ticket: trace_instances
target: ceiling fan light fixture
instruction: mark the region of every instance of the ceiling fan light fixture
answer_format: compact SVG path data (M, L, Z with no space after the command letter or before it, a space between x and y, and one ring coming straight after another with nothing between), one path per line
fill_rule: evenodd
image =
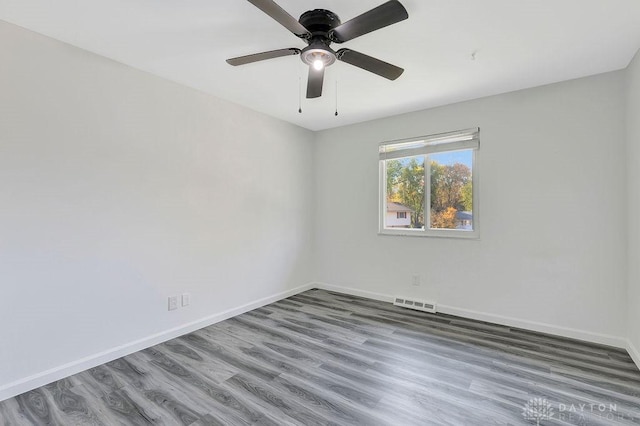
M328 47L323 45L319 47L317 46L311 45L301 51L301 58L304 63L310 66L312 66L318 71L332 64L336 61L336 56L334 51Z

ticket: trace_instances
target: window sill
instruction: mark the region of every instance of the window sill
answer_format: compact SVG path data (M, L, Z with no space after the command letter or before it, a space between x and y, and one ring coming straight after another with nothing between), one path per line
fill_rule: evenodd
M479 240L479 234L478 230L472 231L450 230L420 230L398 229L383 229L378 232L378 236L390 236L413 237L430 237L441 238L464 239Z

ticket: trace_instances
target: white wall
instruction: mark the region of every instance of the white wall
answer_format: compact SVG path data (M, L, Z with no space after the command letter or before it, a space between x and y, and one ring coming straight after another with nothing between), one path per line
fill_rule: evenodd
M183 326L263 298L276 297L313 280L311 257L313 218L312 133L0 21L0 224L0 399L118 353L152 341L184 331ZM190 291L193 305L168 313L167 296Z
M629 270L628 279L629 283L628 306L628 333L631 344L630 352L640 367L640 225L639 221L640 215L640 51L638 52L627 70L627 142L628 210L628 260Z
M384 299L393 294L438 301L443 311L623 346L626 334L626 200L624 72L620 71L320 132L315 146L317 207L317 278L326 285ZM378 236L378 147L379 142L475 127L481 127L481 148L479 152L480 240ZM423 282L419 288L411 286L411 274L420 274ZM350 205L337 216L334 205Z

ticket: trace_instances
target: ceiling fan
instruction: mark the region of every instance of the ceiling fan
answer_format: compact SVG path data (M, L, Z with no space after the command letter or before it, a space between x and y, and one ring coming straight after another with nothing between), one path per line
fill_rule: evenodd
M329 46L333 43L342 43L371 32L407 19L409 14L399 1L391 0L342 24L337 14L328 10L316 9L304 12L298 21L272 0L247 0L252 4L274 19L298 37L304 40L309 45L303 49L288 48L269 51L227 59L228 64L235 66L286 56L300 54L302 60L309 68L306 98L316 98L321 96L324 77L324 68L339 60L394 81L403 73L404 69L356 51L346 48L335 51Z

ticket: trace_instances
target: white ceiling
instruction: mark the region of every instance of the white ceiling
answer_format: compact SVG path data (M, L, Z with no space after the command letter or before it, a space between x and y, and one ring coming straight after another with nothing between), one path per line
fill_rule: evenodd
M328 128L624 68L640 46L640 0L402 0L410 19L340 45L371 55L405 68L405 72L397 81L390 81L339 61L326 70L323 97L302 102L303 114L298 113L299 91L306 83L306 67L296 55L237 67L226 64L226 58L287 47L303 48L306 44L245 0L0 0L0 19L4 20L143 70L313 130ZM380 0L339 1L335 0L275 0L295 18L309 9L322 8L338 13L343 22L384 2ZM334 117L337 80L339 117Z

